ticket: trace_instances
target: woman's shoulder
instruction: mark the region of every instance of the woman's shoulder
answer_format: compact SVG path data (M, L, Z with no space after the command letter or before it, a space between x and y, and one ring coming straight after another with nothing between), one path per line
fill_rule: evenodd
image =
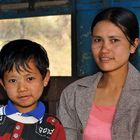
M90 88L94 86L92 85L96 85L96 82L97 84L100 78L101 78L102 74L103 73L99 72L90 76L87 76L73 82L63 89L61 96L61 100L63 100L63 98L67 99L68 100L73 100L76 93L76 91L84 90L84 89L88 90Z
M73 82L67 86L64 90L73 89L78 86L89 87L92 85L93 85L93 83L97 80L101 78L102 74L101 72L97 72L97 73L92 75L81 78Z

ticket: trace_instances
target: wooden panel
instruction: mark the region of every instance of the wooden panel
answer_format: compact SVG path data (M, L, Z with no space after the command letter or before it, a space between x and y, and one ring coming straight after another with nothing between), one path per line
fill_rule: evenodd
M44 96L44 104L45 102L46 106L48 106L47 108L47 112L51 113L49 114L54 114L55 116L58 105L60 97L61 94L63 89L68 85L74 81L78 79L79 78L67 77L52 77L50 81L50 83L49 88L44 91L47 96Z

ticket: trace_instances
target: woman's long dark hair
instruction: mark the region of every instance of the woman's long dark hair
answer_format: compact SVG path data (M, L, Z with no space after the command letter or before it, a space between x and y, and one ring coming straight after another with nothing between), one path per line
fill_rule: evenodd
M122 31L123 32L130 43L131 45L135 45L134 44L135 39L139 37L139 26L137 18L135 14L131 11L127 9L120 7L111 7L109 8L108 8L104 10L103 10L98 14L97 14L92 23L91 28L91 33L93 33L93 30L96 24L101 21L105 20L110 22L112 23L121 29Z

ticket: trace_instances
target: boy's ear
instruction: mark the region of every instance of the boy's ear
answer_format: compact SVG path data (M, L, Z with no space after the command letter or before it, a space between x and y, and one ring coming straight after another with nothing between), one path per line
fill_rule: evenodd
M139 38L136 38L134 42L134 45L131 45L130 48L130 52L131 54L135 53L136 50L140 42Z
M46 87L47 86L50 79L50 71L48 70L44 79L44 87Z
M5 87L3 82L0 78L0 84L5 90Z
M4 87L3 81L0 79L0 84Z

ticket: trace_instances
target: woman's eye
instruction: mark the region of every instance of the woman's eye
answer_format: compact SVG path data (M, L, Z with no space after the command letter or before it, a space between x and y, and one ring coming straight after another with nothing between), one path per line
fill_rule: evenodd
M119 39L112 39L111 42L114 43L119 41Z
M97 43L102 41L100 40L102 39L96 38L92 40L94 41L93 42Z

